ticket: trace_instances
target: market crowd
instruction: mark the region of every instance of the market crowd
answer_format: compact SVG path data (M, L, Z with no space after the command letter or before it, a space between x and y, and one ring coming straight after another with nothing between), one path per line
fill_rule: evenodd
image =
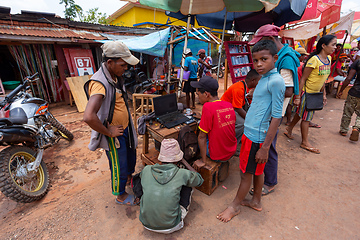
M186 106L195 109L195 94L203 105L198 134L199 158L190 166L184 162L184 154L176 139L164 139L161 144L158 160L163 164L147 165L139 174L132 176L135 170L136 158L137 136L129 109L126 92L121 77L128 65L136 65L139 61L122 42L107 42L102 47L104 60L100 68L83 87L89 100L84 113L84 120L92 129L89 149L105 148L111 172L111 184L116 203L121 205L132 206L140 204L140 221L147 230L162 233L171 233L184 227L183 221L189 209L193 188L202 184L204 180L198 172L209 159L225 166L239 148L241 181L233 201L225 210L216 216L220 221L227 222L240 213L240 207L246 206L258 211L262 210L261 200L262 196L273 193L277 184L278 156L276 149L278 130L284 116L287 124L285 135L290 139L294 139L292 132L295 126L300 122L301 134L301 148L312 154L320 154L320 150L309 142L309 127L322 127L312 121L315 113L323 108L327 101L326 83L331 77L336 83L341 82L337 96L341 96L348 85L352 82L344 107L339 133L346 137L353 112L357 115L355 125L351 128L350 140L358 142L360 126L360 50L354 55L345 54L334 35L325 35L319 39L314 50L309 55L304 48L299 47L295 50L287 44L283 44L279 37L280 28L273 25L264 25L258 29L250 43L254 69L249 71L244 81L240 81L232 85L222 96L218 96L218 82L211 75L212 60L203 49L199 50L196 59L190 49L186 49L185 70L190 72L188 78L184 83L183 90L186 94ZM347 73L342 70L342 64L348 59L352 62ZM128 193L125 187L131 183L135 195ZM188 169L178 168L178 162L183 162ZM252 195L251 199L245 198L248 193Z

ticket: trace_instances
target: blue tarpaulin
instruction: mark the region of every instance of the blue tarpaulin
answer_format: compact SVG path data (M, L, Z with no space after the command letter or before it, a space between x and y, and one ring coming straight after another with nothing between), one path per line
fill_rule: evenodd
M122 42L126 44L131 51L133 51L160 57L164 56L168 41L170 33L170 28L166 28L166 29L146 35L144 36L127 39L122 40Z

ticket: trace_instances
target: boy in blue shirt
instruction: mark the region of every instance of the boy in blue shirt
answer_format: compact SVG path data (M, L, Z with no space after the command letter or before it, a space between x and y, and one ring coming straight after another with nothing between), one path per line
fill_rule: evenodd
M187 93L186 94L186 103L187 107L192 107L190 108L195 109L195 93L196 89L191 86L190 82L194 81L198 81L197 80L198 60L194 57L193 58L191 50L192 49L188 48L185 51L186 59L185 57L184 70L186 71L190 71L190 75L188 80L184 82L183 92ZM192 106L190 106L190 105L190 94L191 92Z
M253 101L246 115L244 133L242 137L242 143L240 152L240 156L241 181L235 198L228 208L227 208L216 217L223 222L228 222L235 216L240 213L240 205L247 206L258 211L262 211L261 198L264 181L264 168L267 161L270 146L274 138L282 117L282 112L285 90L285 84L283 79L275 67L275 63L278 59L276 46L274 42L270 40L262 40L255 44L252 50L254 68L262 77L259 81L253 95ZM251 200L246 200L245 197L250 188L253 176L254 193Z

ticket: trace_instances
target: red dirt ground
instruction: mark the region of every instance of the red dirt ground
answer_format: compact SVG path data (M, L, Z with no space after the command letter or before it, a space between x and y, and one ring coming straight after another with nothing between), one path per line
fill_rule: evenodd
M310 129L310 141L321 150L321 155L313 154L299 148L300 142L300 133L298 125L294 130L295 140L288 140L283 134L285 126L280 127L278 141L279 165L278 184L274 193L262 198L263 211L259 212L243 207L240 214L228 223L222 223L216 219L216 215L230 203L235 195L240 179L237 156L231 160L229 176L210 197L196 190L193 196L189 214L186 218L184 229L170 235L157 234L145 230L138 219L139 207L128 207L116 205L110 189L110 174L106 157L103 151L90 152L87 148L90 131L89 127L82 121L82 114L78 113L75 107L64 105L58 106L51 109L56 118L66 126L75 136L74 142L69 143L62 139L56 146L45 150L44 160L49 168L51 187L45 198L38 202L27 204L17 203L8 199L0 193L0 239L164 239L168 240L185 239L359 239L360 193L359 183L360 153L359 143L349 142L348 137L342 137L338 133L344 100L329 97L328 105L314 117L314 121L323 127L319 129ZM140 159L141 145L138 150L138 162L136 172L141 171L142 165Z

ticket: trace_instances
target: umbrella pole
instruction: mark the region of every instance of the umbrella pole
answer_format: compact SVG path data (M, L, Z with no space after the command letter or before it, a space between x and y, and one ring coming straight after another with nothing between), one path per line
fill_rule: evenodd
M221 64L222 48L223 48L224 36L226 24L227 16L227 12L226 10L225 15L223 27L221 43L220 47L219 51L220 50L218 63L217 76L217 81L219 81L219 75Z
M178 97L180 97L182 83L184 71L185 55L185 50L187 49L188 39L189 30L190 26L191 16L193 1L194 0L190 0L189 9L186 32L184 45L182 57L181 69L180 76L179 86Z
M167 89L167 93L170 94L170 87L171 77L172 63L173 47L173 43L170 44L170 45L168 57L168 80ZM173 40L174 28L175 27L171 27L170 34L170 41L172 41Z

